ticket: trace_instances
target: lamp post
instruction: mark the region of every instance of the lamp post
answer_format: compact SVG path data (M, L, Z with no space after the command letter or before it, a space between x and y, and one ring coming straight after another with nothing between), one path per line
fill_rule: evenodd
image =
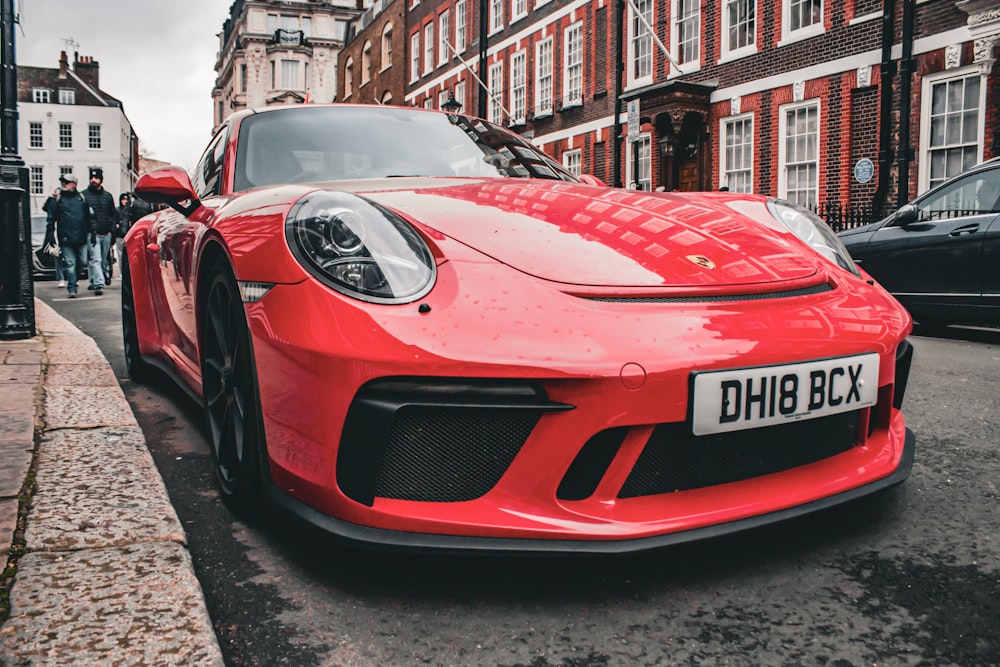
M30 258L31 243L28 188L29 184L28 168L17 152L17 73L16 69L13 0L0 0L0 61L0 140L2 144L0 151L0 339L25 339L35 335L34 300Z
M449 97L445 102L441 104L441 109L448 113L456 113L460 111L462 107L462 103L457 100L452 93L449 93Z

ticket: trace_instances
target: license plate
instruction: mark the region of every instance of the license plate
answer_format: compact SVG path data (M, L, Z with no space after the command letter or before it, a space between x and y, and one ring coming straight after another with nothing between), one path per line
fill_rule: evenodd
M879 354L869 353L860 355L781 365L694 373L692 426L695 436L763 427L798 420L812 419L871 406L877 401L879 369Z

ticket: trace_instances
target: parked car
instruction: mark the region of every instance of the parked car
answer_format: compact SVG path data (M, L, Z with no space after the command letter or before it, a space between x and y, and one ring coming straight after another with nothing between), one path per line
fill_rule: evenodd
M938 326L958 322L1000 324L1000 159L993 159L943 183L898 210L894 215L868 226L842 232L839 236L857 263L900 301L921 325Z
M310 525L347 540L392 547L541 551L617 552L644 549L741 530L824 508L900 483L909 473L915 444L901 411L911 356L911 317L884 289L865 280L835 236L819 218L786 202L734 193L651 193L607 188L592 177L578 179L522 138L479 118L392 106L299 105L238 112L221 126L192 174L171 166L141 176L136 190L145 200L170 206L143 218L128 232L122 270L122 314L126 361L133 378L159 366L204 404L221 495L234 509L253 514L262 496Z

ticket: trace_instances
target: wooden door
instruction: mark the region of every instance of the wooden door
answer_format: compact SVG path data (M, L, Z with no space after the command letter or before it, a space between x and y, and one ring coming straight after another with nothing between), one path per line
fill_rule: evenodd
M700 189L699 182L699 171L697 160L681 163L679 167L679 178L678 189L681 191L696 191Z

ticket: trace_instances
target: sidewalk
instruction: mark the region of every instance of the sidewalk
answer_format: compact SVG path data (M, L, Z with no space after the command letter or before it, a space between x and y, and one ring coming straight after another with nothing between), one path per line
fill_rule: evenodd
M114 374L95 343L41 301L35 299L37 336L24 341L0 341L0 567L5 566L16 528L19 495L36 455L35 486L24 530L25 553L19 558L10 597L10 618L0 626L0 665L220 665L224 664L186 544L186 538L140 430Z

